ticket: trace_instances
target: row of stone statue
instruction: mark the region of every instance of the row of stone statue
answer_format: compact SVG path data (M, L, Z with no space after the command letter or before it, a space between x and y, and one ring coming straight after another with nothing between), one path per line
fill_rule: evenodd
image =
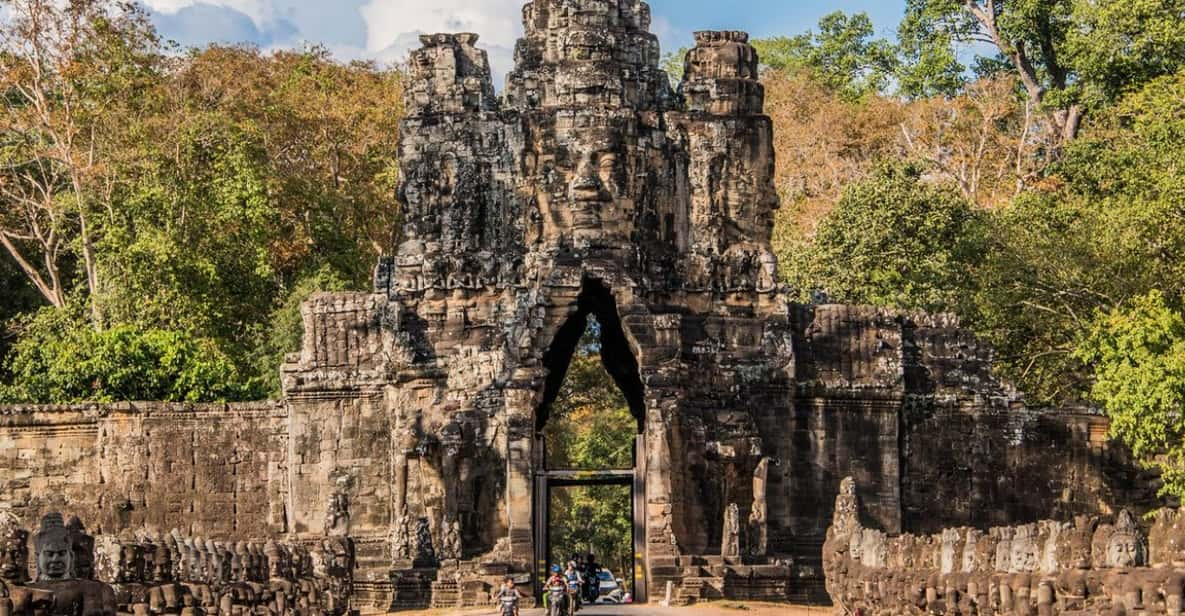
M1181 615L1185 596L1185 516L1170 510L1159 511L1148 533L1132 513L1122 510L1111 524L1083 515L1070 522L1045 521L1027 525L980 530L968 528L949 529L931 536L900 535L891 537L879 530L862 527L854 480L843 480L823 550L827 589L834 603L848 613L879 614L945 614L956 616L1003 614L1050 616L1056 614L1154 614Z
M857 566L848 569L840 579L827 582L833 601L848 613L888 615L941 614L952 616L975 616L1001 614L1021 616L1086 615L1129 616L1135 614L1181 616L1185 592L1185 568L1159 568L1096 570L1084 569L1064 571L1055 576L1025 573L1009 574L933 573L922 570L870 569Z
M117 537L89 535L78 517L65 522L60 513L47 514L33 536L35 575L29 580L28 543L30 536L13 514L0 512L0 616L113 616L117 614L157 614L238 616L248 614L269 615L334 616L348 613L352 587L353 549L347 538L333 536L310 545L249 542L224 543L183 536L178 532Z

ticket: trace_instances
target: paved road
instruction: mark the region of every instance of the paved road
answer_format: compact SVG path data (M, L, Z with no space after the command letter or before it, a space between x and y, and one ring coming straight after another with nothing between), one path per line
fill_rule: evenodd
M584 607L577 616L830 616L833 612L828 608L810 608L794 606L752 605L740 609L734 604L708 604L687 608L663 608L656 605L601 605ZM520 616L546 616L546 612L540 609L522 611ZM472 616L487 616L478 612ZM495 616L493 611L488 616Z

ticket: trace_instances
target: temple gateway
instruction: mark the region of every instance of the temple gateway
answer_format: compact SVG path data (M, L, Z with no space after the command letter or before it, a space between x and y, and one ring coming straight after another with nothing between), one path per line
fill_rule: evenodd
M663 70L647 4L638 0L538 0L523 7L524 34L501 98L475 34L425 35L409 66L398 200L406 226L397 254L377 264L373 292L317 295L304 306L304 346L283 368L284 397L279 401L230 405L126 404L0 408L0 509L6 512L0 570L14 589L26 583L20 551L39 524L46 538L87 537L112 555L98 583L135 585L120 605L199 606L228 600L316 612L483 605L507 573L536 588L550 556L547 530L549 491L558 486L615 482L632 489L635 598L685 603L703 599L826 600L823 549L841 482L860 493L861 522L888 535L1012 525L1152 508L1150 484L1106 438L1107 420L1088 409L1034 409L991 373L991 352L949 317L852 306L798 304L780 283L770 242L777 199L771 119L764 115L758 56L742 32L698 32L677 89ZM541 435L589 316L601 323L602 358L638 423L633 469L578 474L548 468ZM72 531L53 512L81 518Z

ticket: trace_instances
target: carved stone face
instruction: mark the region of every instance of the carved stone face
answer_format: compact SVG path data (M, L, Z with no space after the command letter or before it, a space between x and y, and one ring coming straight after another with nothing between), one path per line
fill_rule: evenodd
M167 582L172 581L174 568L173 557L173 551L166 546L162 545L157 550L152 563L152 570L150 575L150 579L155 582Z
M37 554L38 578L42 581L57 581L70 579L70 574L73 563L73 546L67 533L63 531L43 536Z
M247 581L247 569L244 563L244 556L237 554L230 559L229 567L230 567L229 579L240 582Z
M1125 568L1143 566L1143 553L1141 541L1136 535L1129 533L1121 533L1117 532L1109 540L1106 549L1106 566L1112 568Z
M14 524L5 524L0 519L0 580L19 584L24 582L27 575L28 552L27 533Z
M73 557L73 566L77 578L82 579L93 579L94 575L94 538L88 535L83 535L75 534L72 541Z
M622 219L628 204L622 143L623 128L615 126L620 120L592 114L579 114L562 116L557 120L557 138L554 168L544 170L544 187L547 194L542 198L547 207L547 223L552 227L551 236L569 237L578 243L586 243L614 234L615 229L606 229L606 221Z
M129 582L140 581L140 576L143 569L143 564L142 553L138 546L131 544L124 544L120 546L119 553L117 576L118 581Z

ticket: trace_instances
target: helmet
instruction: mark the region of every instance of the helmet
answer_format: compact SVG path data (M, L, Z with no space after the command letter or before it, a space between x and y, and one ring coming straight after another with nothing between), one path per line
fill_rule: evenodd
M552 566L551 571L554 573L559 573L561 572L561 568L558 564Z

